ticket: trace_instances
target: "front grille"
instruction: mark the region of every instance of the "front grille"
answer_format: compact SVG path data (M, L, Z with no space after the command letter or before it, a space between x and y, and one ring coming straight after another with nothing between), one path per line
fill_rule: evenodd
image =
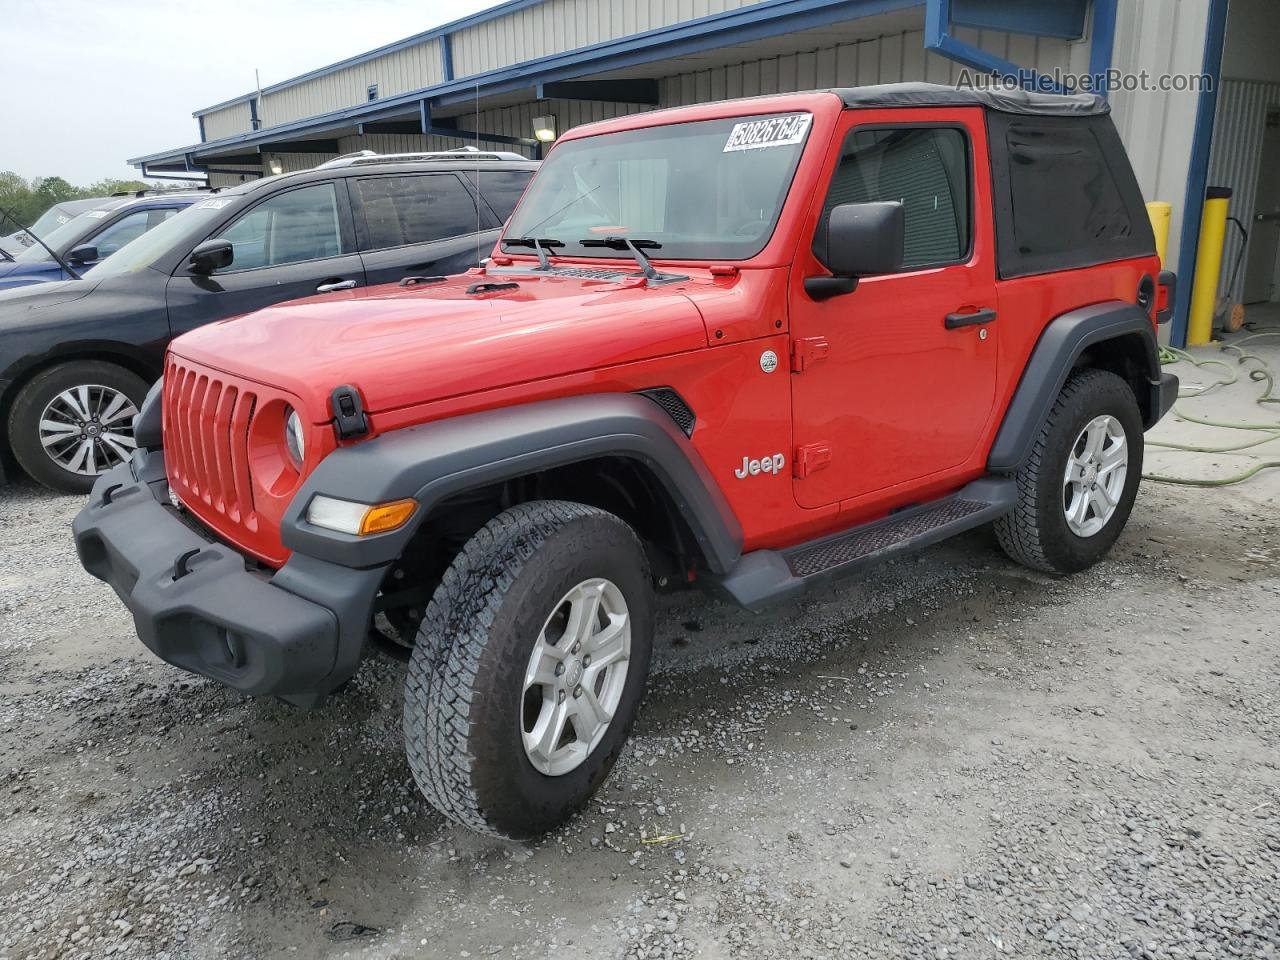
M170 484L184 503L193 508L201 504L247 532L257 532L259 522L248 465L248 434L258 397L252 389L226 381L214 371L200 371L171 356L167 366L164 391L166 465Z

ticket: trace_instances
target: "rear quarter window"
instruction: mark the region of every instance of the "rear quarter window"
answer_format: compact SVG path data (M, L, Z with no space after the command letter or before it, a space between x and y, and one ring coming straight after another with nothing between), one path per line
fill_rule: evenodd
M999 272L1004 278L1076 268L1154 254L1154 240L1138 185L1109 117L1071 118L1018 117L992 115L990 125L995 188Z

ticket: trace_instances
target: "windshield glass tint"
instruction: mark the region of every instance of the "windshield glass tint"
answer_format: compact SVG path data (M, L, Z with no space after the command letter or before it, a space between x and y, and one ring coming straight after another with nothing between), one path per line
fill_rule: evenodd
M811 125L811 114L795 113L683 123L572 140L558 145L540 169L505 232L506 237L554 238L565 243L555 254L617 258L626 255L613 250L580 246L579 240L619 236L657 241L662 249L647 251L654 259L727 260L751 258L763 248L771 236Z
M35 228L33 230L47 246L64 255L81 237L86 235L98 226L101 220L107 216L109 211L91 210L71 219L46 234ZM16 260L26 263L53 262L51 255L38 243L32 241L32 245L16 256Z
M202 223L215 221L222 217L224 208L234 200L231 196L223 196L199 201L176 214L131 242L87 272L95 279L135 272L148 266L171 249L174 243Z

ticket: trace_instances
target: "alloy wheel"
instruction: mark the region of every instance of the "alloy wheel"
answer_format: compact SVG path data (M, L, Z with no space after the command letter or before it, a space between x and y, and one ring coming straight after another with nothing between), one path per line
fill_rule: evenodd
M1129 455L1126 435L1120 420L1110 415L1100 415L1089 422L1078 436L1069 455L1063 482L1063 508L1069 529L1079 537L1091 537L1103 529L1116 511L1123 495L1127 473Z
M524 677L521 732L526 755L536 770L551 777L567 774L583 763L603 737L615 715L625 687L631 649L631 624L626 602L620 590L609 580L596 578L577 584L557 603L535 642Z
M138 412L136 406L123 392L103 385L83 384L66 389L51 399L42 412L38 427L41 444L46 454L64 470L83 476L96 476L129 459L136 446L133 433L133 421Z

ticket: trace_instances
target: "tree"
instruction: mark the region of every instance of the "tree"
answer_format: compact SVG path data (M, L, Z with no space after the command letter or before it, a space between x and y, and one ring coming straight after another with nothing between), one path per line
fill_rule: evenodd
M116 193L151 189L144 181L108 178L94 182L84 187L75 187L62 177L53 176L28 180L11 171L0 171L0 206L17 220L16 224L6 220L0 227L0 236L15 231L20 226L29 226L54 204L70 200L109 196Z

